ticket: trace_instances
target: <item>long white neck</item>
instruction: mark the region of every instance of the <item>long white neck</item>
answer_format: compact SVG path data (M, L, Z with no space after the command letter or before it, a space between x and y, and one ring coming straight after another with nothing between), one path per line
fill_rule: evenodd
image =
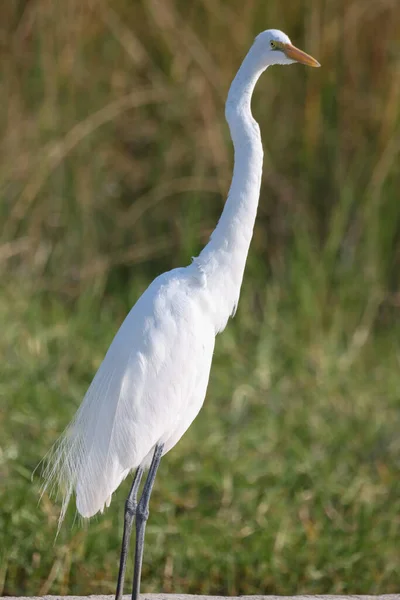
M225 112L234 146L234 166L232 182L224 209L216 228L212 234L210 240L198 257L194 259L194 265L199 268L204 277L206 286L212 296L211 303L216 330L223 330L229 317L235 312L239 298L245 265L252 236L259 198L262 172L263 152L259 127L251 112L251 98L256 82L265 68L260 66L255 53L250 49L230 87Z

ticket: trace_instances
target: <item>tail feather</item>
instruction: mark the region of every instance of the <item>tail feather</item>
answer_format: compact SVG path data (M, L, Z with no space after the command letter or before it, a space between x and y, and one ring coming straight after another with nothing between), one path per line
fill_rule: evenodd
M132 380L135 376L139 375L136 362L129 364L129 353L123 352L124 346L116 337L84 398L73 420L51 450L46 458L47 465L44 472L43 492L47 490L52 493L57 487L62 496L62 505L59 521L59 528L64 518L71 497L75 491L77 510L85 519L104 509L105 505L109 504L112 494L128 473L140 463L140 458L136 461L136 428L131 418L133 401L132 392L128 398L127 393L126 379Z

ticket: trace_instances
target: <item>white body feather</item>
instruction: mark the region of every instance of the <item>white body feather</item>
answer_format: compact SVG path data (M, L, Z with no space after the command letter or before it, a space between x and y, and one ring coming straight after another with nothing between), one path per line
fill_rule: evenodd
M133 307L115 337L74 419L50 455L46 486L54 482L59 483L65 497L60 520L64 515L71 494L75 492L78 512L85 517L90 517L108 505L112 494L129 472L140 465L148 466L156 443L164 443L164 454L173 447L190 425L202 406L206 393L216 334L224 329L228 319L236 309L259 199L263 155L259 129L251 114L250 103L254 86L259 76L269 63L265 55L265 42L259 36L246 57L230 89L226 107L226 113L235 149L234 173L228 198L221 218L208 244L197 258L186 268L176 269L157 277ZM288 37L276 31L286 43Z

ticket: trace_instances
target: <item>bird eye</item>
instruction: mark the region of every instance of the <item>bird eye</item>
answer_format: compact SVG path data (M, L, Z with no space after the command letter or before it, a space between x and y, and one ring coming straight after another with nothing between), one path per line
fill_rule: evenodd
M276 42L272 40L270 42L270 47L273 49L277 48L276 47Z

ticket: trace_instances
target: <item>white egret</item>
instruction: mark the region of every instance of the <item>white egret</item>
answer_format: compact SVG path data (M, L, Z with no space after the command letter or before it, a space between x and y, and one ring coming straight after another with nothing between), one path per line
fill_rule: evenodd
M125 506L124 529L116 596L120 600L122 595L127 554L133 520L136 519L136 546L132 600L138 600L145 528L149 513L149 499L161 457L175 445L196 417L204 401L208 382L216 334L222 331L237 308L247 254L252 236L259 198L262 170L263 152L259 127L251 112L251 97L258 78L269 65L299 62L314 67L320 66L315 59L293 46L288 36L278 30L267 30L258 35L243 62L230 88L226 104L226 113L235 151L233 177L227 200L219 221L207 245L189 266L172 270L156 278L135 304L118 331L73 420L50 454L45 486L58 483L63 493L63 504L60 517L61 524L71 494L75 491L77 511L84 517L91 517L109 505L113 493L130 471L137 469ZM136 494L145 468L149 470L139 502Z

